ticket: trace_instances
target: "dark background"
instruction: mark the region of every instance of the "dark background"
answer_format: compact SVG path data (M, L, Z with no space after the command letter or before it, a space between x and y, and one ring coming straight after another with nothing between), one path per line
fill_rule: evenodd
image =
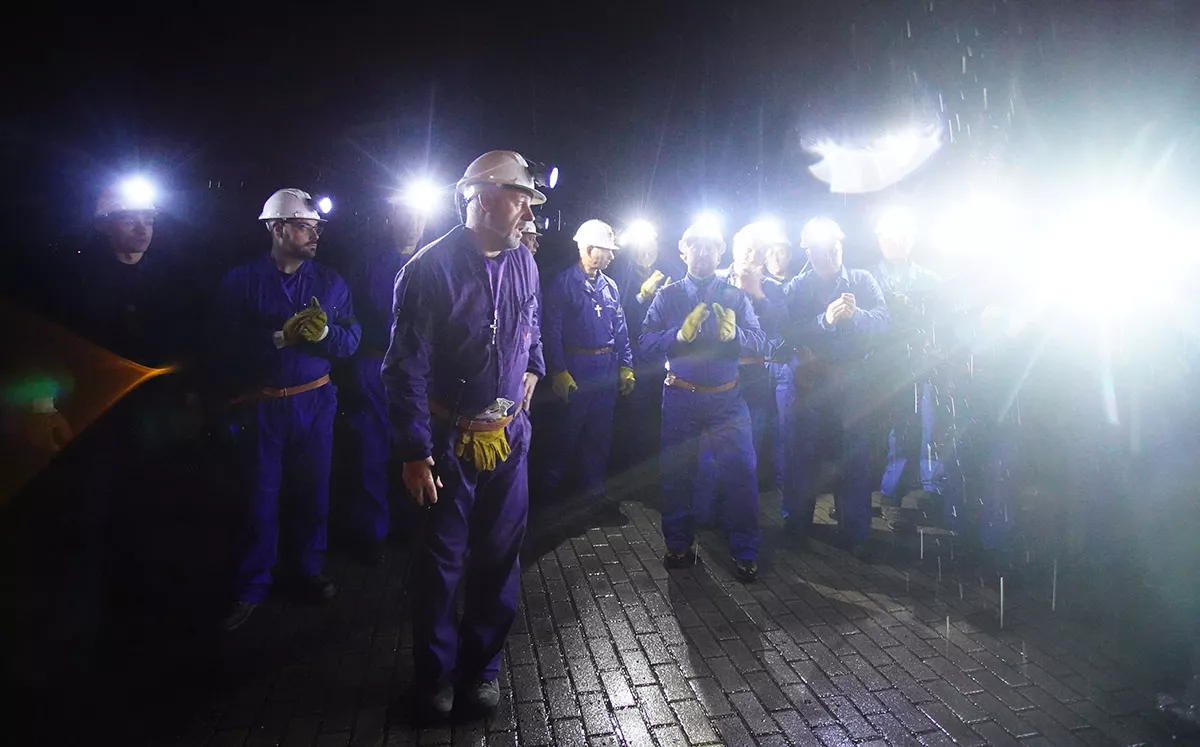
M669 241L701 207L722 210L729 232L764 213L783 219L794 233L813 214L828 213L847 225L849 264L865 264L876 257L863 219L882 202L905 198L933 204L972 185L1003 183L1022 191L1071 189L1092 171L1141 180L1167 151L1172 153L1158 187L1195 166L1197 69L1196 2L937 1L852 2L665 3L522 5L409 4L386 15L354 15L294 5L277 14L236 10L184 19L144 15L10 19L2 60L8 72L0 137L7 247L12 256L69 257L90 230L90 208L101 187L134 170L154 176L166 194L155 249L186 252L215 270L267 247L254 218L264 198L287 184L335 196L336 218L323 244L324 258L340 265L379 237L370 227L387 195L410 174L426 173L448 186L476 154L507 147L562 167L562 182L543 211L566 231L596 215L619 224L641 214L660 222ZM802 147L820 138L867 139L910 125L941 125L944 148L914 176L879 195L834 196L806 170L815 159ZM455 221L448 206L426 234L430 239Z

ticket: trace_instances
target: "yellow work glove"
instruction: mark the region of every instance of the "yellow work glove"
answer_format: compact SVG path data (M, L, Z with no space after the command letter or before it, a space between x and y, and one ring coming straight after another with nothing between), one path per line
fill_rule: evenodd
M681 340L685 342L690 342L694 341L699 333L701 325L710 315L710 310L706 304L698 304L686 317L680 329L679 335Z
M511 451L507 440L505 427L490 431L483 431L477 432L463 431L455 447L455 455L472 463L480 471L490 471L495 469L500 462L504 462L508 457Z
M640 287L639 295L644 299L650 299L657 291L662 286L669 285L671 281L671 277L665 277L661 271L655 270L645 282Z
M312 297L308 306L288 319L282 327L285 345L294 345L303 340L313 341L320 336L328 322L327 315L321 307L319 301L316 297ZM306 326L310 329L307 335L303 330ZM315 335L310 331L315 328Z
M567 370L551 375L552 387L554 392L564 403L568 402L570 393L577 390L578 386L572 376Z
M736 313L731 309L727 309L719 304L713 303L713 309L718 321L718 339L723 342L727 342L734 339L736 335Z
M633 392L635 385L635 378L633 368L622 366L619 369L619 376L618 387L619 393L623 396L627 396Z

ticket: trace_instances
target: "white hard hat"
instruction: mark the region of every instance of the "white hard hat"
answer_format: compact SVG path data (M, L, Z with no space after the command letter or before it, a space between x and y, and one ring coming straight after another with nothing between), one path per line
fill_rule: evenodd
M487 185L506 186L518 188L530 194L532 205L544 204L546 196L537 189L527 160L516 151L498 150L483 154L471 163L457 184L457 191L468 199L474 195L474 191L469 188Z
M765 249L772 246L783 245L791 246L790 241L779 224L773 221L756 221L745 226L736 233L733 238L734 248L745 245L751 245Z
M294 188L285 188L277 191L270 196L265 203L258 220L263 221L298 219L308 219L326 222L310 194L302 190Z
M536 221L526 221L523 225L521 232L523 234L532 234L540 236L544 234L539 230Z
M94 218L103 218L113 214L125 212L158 212L154 203L155 193L154 186L147 180L141 177L134 177L106 189L99 195L94 214Z
M685 243L697 240L704 240L719 243L724 251L725 244L724 239L719 229L710 221L698 221L687 228L681 238L681 243Z
M822 246L844 239L844 233L836 222L827 218L815 218L808 221L802 230L800 244L801 248L808 248L812 246Z
M581 246L589 246L617 251L618 247L614 231L610 225L598 219L592 219L583 223L576 232L573 240Z

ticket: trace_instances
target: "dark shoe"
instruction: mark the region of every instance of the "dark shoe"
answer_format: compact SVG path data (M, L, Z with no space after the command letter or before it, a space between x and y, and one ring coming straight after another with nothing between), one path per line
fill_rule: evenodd
M302 595L315 601L324 602L332 600L336 595L336 587L324 574L319 573L314 575L301 578L297 584L297 589Z
M226 632L231 632L239 628L246 623L257 607L257 603L244 601L240 601L235 603L231 611L222 620L220 624L222 629Z
M468 702L473 708L490 711L496 708L499 702L500 692L497 680L480 680L467 691Z
M663 561L664 567L668 569L683 569L692 567L696 565L698 560L693 548L690 547L685 550L679 551L668 550L664 556Z
M741 560L734 558L735 574L739 580L745 583L750 583L756 581L758 576L758 567L756 562L751 560Z
M420 704L428 715L438 718L446 718L450 716L454 707L454 690L452 686L447 685L438 688L432 695L426 697Z

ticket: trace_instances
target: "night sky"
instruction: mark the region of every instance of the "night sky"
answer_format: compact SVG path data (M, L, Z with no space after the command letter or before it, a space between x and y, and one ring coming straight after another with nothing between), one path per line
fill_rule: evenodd
M797 229L812 214L826 212L854 228L874 205L897 198L932 200L983 180L1052 183L1064 174L1117 163L1136 172L1173 146L1172 169L1195 163L1198 37L1194 2L1086 3L1057 0L849 2L566 4L553 8L435 4L375 17L340 18L332 12L162 20L145 17L14 21L3 57L9 80L0 138L10 218L20 245L70 240L86 229L89 205L106 181L136 168L155 175L168 193L165 206L191 243L247 241L261 200L279 186L292 185L337 196L340 216L370 217L407 174L426 172L447 185L481 151L509 147L562 168L562 184L544 210L572 228L588 216L620 223L643 213L677 232L701 207L722 210L732 229L767 212ZM803 147L818 138L867 139L910 125L942 127L944 148L919 172L880 196L834 196L806 171L815 158ZM453 221L448 209L435 230Z

